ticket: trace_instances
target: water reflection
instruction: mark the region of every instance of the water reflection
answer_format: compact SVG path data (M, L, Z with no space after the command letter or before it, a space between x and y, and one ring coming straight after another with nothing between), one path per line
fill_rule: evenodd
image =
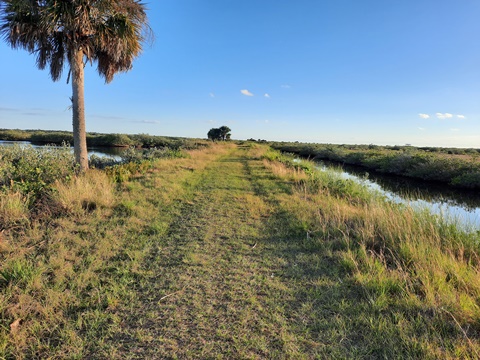
M421 181L405 177L374 173L367 172L364 168L348 165L343 165L326 161L318 161L321 168L330 169L336 169L341 172L343 177L359 181L371 188L381 192L390 199L398 203L406 203L415 207L428 208L433 212L453 221L463 224L466 228L471 229L480 230L480 195L478 191L458 189L441 184Z

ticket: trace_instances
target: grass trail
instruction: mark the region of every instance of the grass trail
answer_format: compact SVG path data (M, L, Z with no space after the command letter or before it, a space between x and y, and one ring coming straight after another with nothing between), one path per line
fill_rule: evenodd
M289 348L296 348L295 334L291 333L286 312L285 301L289 300L289 290L278 275L283 264L265 248L265 224L273 208L271 200L276 192L283 192L289 189L280 182L269 180L268 190L261 183L261 179L270 177L260 161L249 159L245 150L235 149L230 153L213 162L183 185L188 188L186 199L179 208L166 233L160 237L148 260L148 269L152 278L139 289L140 301L134 308L130 308L120 351L121 357L154 358L182 357L201 358L220 356L235 358L281 358Z

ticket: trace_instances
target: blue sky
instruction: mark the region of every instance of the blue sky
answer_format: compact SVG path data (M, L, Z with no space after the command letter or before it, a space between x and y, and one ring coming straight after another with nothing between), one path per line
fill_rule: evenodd
M130 72L117 75L111 84L106 85L89 64L86 70L86 97L87 131L149 134L170 136L205 137L210 128L229 125L234 139L259 139L330 143L397 144L467 147L480 147L480 2L476 0L322 0L151 0L147 2L150 23L155 35L153 45L147 45ZM68 109L71 86L66 84L66 77L55 83L51 81L48 72L36 69L34 57L22 50L11 50L4 42L0 42L0 128L71 130L71 113Z

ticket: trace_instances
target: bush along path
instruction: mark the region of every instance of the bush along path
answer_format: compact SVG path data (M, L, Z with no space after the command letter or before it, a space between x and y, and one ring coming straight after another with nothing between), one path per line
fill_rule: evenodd
M264 146L224 144L190 152L189 158L159 160L145 173L118 185L115 201L70 212L47 226L37 225L9 240L2 253L5 263L0 273L2 294L0 304L3 317L0 333L0 355L6 358L178 359L203 358L249 359L374 358L478 358L480 350L480 285L478 247L478 234L464 234L437 218L393 205L357 184L336 178L334 174L316 174L310 164L293 162Z

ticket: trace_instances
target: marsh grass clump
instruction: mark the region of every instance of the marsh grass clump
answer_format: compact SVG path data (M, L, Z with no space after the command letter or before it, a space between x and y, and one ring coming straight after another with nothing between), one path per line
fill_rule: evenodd
M98 208L108 208L114 203L114 190L112 180L104 172L97 170L92 170L74 177L70 181L64 182L57 181L55 184L55 190L53 197L62 207L68 213L72 213L77 214L87 212L91 212Z
M29 200L28 195L25 195L19 192L9 191L0 192L0 231L3 230L21 226L23 226L28 223L29 219L29 207L28 209Z

